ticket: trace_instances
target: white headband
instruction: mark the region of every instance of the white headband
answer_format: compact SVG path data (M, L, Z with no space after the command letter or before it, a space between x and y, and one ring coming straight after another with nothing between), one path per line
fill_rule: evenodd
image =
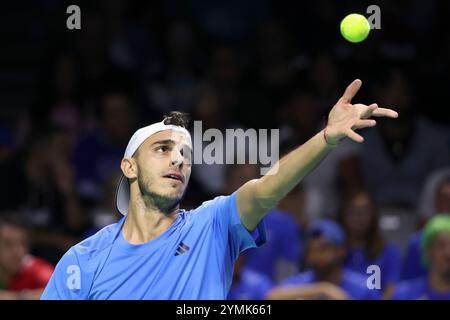
M167 125L162 122L155 123L151 125L138 129L133 135L129 141L124 154L124 158L131 158L142 143L148 138L152 135L158 132L166 130L171 130L179 132L185 134L191 147L192 147L192 143L190 133L184 128L179 126L173 125Z
M190 133L184 128L179 126L173 125L166 125L163 121L138 129L133 135L129 141L124 154L124 158L131 158L142 143L148 138L154 134L161 131L168 130L172 130L178 132L183 133L187 138L191 148L192 148L192 142ZM116 192L116 204L117 208L121 214L125 215L127 214L130 197L130 193L129 184L126 177L122 174L120 178L118 186Z

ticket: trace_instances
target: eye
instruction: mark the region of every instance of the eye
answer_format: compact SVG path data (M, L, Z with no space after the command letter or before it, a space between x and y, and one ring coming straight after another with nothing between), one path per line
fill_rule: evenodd
M192 153L190 149L186 147L185 147L180 150L180 154L187 160L190 161L192 157Z
M163 153L169 150L169 149L168 147L163 145L164 146L160 146L156 148L156 151L162 153Z

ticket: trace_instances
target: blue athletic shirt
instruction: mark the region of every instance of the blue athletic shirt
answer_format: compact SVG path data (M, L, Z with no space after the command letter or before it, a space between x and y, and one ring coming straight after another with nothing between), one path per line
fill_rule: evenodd
M220 196L205 202L197 208L189 211L181 210L177 218L168 230L156 238L146 243L137 245L128 243L123 237L121 230L126 217L122 218L118 223L107 226L94 235L71 248L58 263L41 299L188 299L225 299L231 286L234 263L241 252L249 248L262 246L266 240L264 221L260 222L255 230L250 233L241 223L236 204L236 192L229 196Z

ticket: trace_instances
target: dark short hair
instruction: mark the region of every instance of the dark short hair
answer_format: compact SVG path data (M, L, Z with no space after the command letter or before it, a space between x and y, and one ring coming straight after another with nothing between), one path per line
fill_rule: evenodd
M163 123L167 125L174 125L179 126L185 128L187 128L189 124L189 115L186 113L181 112L177 111L172 111L168 113L170 114L164 117Z

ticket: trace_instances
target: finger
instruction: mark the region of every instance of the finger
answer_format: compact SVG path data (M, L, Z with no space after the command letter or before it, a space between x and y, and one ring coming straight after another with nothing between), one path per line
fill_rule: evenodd
M379 117L383 117L396 118L398 117L398 113L395 111L390 109L384 108L377 108L372 114L372 116Z
M364 142L364 138L360 135L356 133L353 130L349 129L348 129L346 133L347 136L354 141L360 143Z
M367 119L363 120L358 120L352 128L353 129L360 129L370 127L372 127L376 125L376 121L372 119Z
M371 117L375 111L377 108L378 110L378 105L375 103L370 105L366 108L367 109L363 111L361 115L361 119L366 119Z
M341 96L342 101L347 102L345 103L350 103L352 99L356 94L360 88L362 84L362 81L358 79L356 79L347 87L342 97Z

